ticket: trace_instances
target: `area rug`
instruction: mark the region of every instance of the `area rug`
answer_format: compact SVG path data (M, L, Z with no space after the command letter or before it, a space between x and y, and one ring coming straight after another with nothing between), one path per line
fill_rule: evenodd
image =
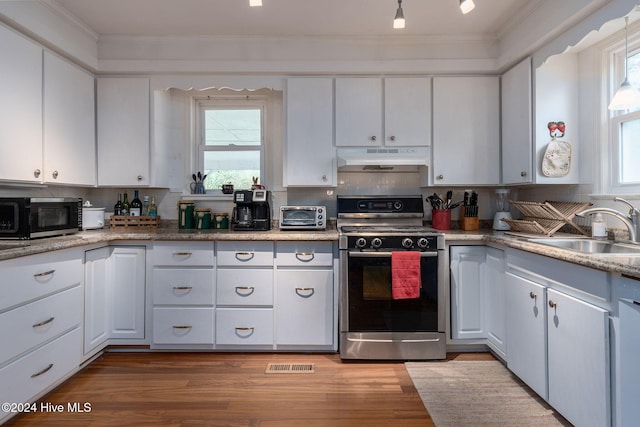
M426 409L437 427L486 426L572 426L566 420L557 414L552 408L516 377L500 361L461 361L451 360L439 362L409 362L405 364L412 380L421 397Z

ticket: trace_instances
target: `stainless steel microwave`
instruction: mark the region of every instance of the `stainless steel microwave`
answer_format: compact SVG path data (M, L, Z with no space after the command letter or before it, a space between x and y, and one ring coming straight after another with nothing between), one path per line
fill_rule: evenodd
M76 198L34 198L24 197L22 198L0 198L0 239L31 239L77 233L82 227L82 199Z
M279 228L283 230L289 229L292 230L322 230L326 229L327 215L325 206L281 206L280 211Z

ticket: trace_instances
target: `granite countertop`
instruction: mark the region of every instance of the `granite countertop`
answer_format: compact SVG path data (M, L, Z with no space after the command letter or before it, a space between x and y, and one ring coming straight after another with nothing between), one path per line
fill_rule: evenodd
M339 235L334 223L324 231L282 231L275 229L268 231L191 230L179 230L176 221L166 221L157 228L109 228L83 231L73 235L39 239L28 241L0 241L0 260L3 260L52 251L94 244L107 244L120 241L282 241L338 241ZM472 243L492 245L517 249L546 256L592 268L640 278L640 256L613 256L589 255L531 242L525 237L520 237L487 229L481 229L477 231L451 230L442 231L448 244L467 244Z

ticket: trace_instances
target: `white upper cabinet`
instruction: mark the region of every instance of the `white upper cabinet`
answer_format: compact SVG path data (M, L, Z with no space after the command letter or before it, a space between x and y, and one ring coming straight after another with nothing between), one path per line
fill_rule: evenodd
M336 172L335 151L333 145L333 80L329 78L289 78L287 82L286 108L287 116L287 135L285 153L285 165L284 186L336 186Z
M430 144L431 78L336 78L336 104L335 108L336 126L336 146L426 146Z
M500 116L499 78L482 76L480 77L437 77L433 79L433 185L491 185L500 183Z
M47 183L85 185L96 185L95 108L95 86L93 76L50 52L44 52L44 174L43 181Z
M431 78L386 78L384 82L385 92L385 139L384 144L388 146L428 146L431 142Z
M41 182L42 158L42 48L9 29L0 25L0 87L0 154L0 180L35 182Z
M528 57L506 72L501 78L502 124L502 184L510 184L529 183L533 181L532 167L533 163L532 158L533 153L532 146L532 97L531 58Z
M98 163L98 186L127 186L150 185L150 111L149 78L107 78L97 78L97 141Z

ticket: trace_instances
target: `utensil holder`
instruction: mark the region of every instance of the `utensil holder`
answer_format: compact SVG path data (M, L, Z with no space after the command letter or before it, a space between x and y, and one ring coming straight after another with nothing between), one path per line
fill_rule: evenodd
M451 210L445 209L432 209L432 227L439 230L449 230L451 222Z

